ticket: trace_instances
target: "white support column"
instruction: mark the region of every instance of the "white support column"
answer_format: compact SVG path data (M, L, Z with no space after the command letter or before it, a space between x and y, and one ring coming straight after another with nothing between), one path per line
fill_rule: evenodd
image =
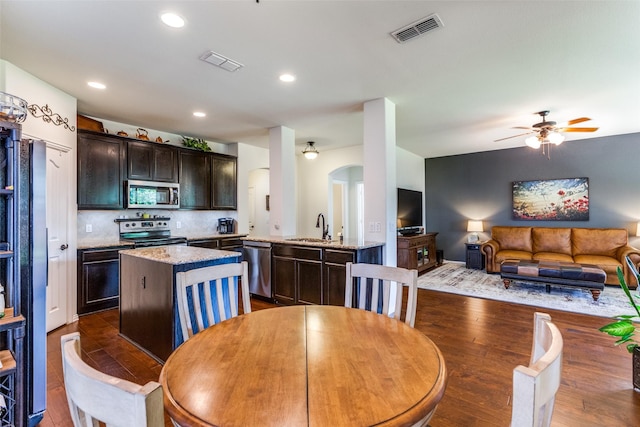
M286 127L280 126L269 129L269 153L270 175L270 236L287 236L296 234L296 206L295 169L296 165L295 156L295 131Z
M364 103L364 163L364 218L365 240L385 242L383 264L391 266L397 266L397 239L396 219L397 213L396 162L395 105L385 97Z

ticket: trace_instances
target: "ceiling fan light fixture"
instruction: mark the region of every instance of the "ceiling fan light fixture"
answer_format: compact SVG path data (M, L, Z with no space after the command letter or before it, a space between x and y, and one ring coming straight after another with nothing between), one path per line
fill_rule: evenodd
M555 144L555 145L559 145L563 142L565 138L562 134L555 132L550 132L548 136L548 138L549 142Z
M316 158L317 157L319 153L315 147L314 144L316 143L312 141L307 141L307 145L303 151L302 152L306 159L312 160Z
M540 148L541 144L541 143L538 137L536 136L532 136L525 139L525 144L530 147L536 149Z

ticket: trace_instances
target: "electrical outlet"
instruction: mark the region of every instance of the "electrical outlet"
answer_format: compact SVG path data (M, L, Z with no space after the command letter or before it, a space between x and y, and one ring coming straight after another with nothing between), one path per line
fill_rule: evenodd
M182 225L181 226L181 221L177 221L176 224L176 228L179 229L180 229Z
M86 224L85 230L87 233L91 233L92 231L92 224Z
M381 224L380 222L376 222L375 225L375 232L381 232Z

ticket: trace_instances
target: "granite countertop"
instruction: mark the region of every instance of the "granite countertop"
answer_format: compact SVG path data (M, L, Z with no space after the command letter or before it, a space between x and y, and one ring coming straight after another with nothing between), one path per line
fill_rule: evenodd
M131 247L134 245L129 240L119 240L117 237L112 240L104 240L88 241L78 245L77 249L81 250L90 249L96 249L115 248L124 246ZM210 240L230 238L241 238L247 236L246 234L217 234L213 235L198 235L176 236L179 237L186 237L188 241L201 240Z
M172 245L167 246L161 246L133 249L120 250L120 254L138 257L163 263L175 265L186 264L204 261L208 261L226 258L236 258L241 255L237 252L203 248L190 246Z
M332 240L324 240L317 238L312 238L296 236L248 236L241 239L244 241L248 241L263 242L281 244L287 244L299 246L306 246L324 248L341 249L358 250L381 246L385 244L384 242L362 241L355 239L346 239L342 242L336 239Z

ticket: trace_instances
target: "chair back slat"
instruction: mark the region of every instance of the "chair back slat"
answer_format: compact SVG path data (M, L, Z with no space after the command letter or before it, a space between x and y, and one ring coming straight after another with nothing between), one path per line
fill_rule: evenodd
M529 366L517 366L513 372L513 384L512 427L530 426L543 427L550 427L555 401L555 397L561 381L561 374L563 343L562 335L559 330L552 322L548 314L535 312L534 317L534 330L531 356Z
M164 414L162 386L156 382L150 382L143 386L103 373L86 364L81 358L80 334L76 332L61 337L62 359L64 384L71 416L74 427L89 427L98 426L100 422L109 427L164 427Z
M205 267L177 273L176 277L178 314L182 335L184 341L200 331L219 322L238 316L239 295L241 294L244 314L251 312L248 284L248 266L246 262L224 264ZM237 290L238 286L242 286L241 293Z
M413 327L415 322L417 291L417 270L410 270L402 268L362 263L346 263L345 307L352 307L355 302L357 308L376 312L380 314L385 314L393 318L400 319L401 315L403 298L403 288L407 288L408 292L407 305L405 312L405 323ZM395 302L394 306L390 307L391 301L392 289L394 290Z

